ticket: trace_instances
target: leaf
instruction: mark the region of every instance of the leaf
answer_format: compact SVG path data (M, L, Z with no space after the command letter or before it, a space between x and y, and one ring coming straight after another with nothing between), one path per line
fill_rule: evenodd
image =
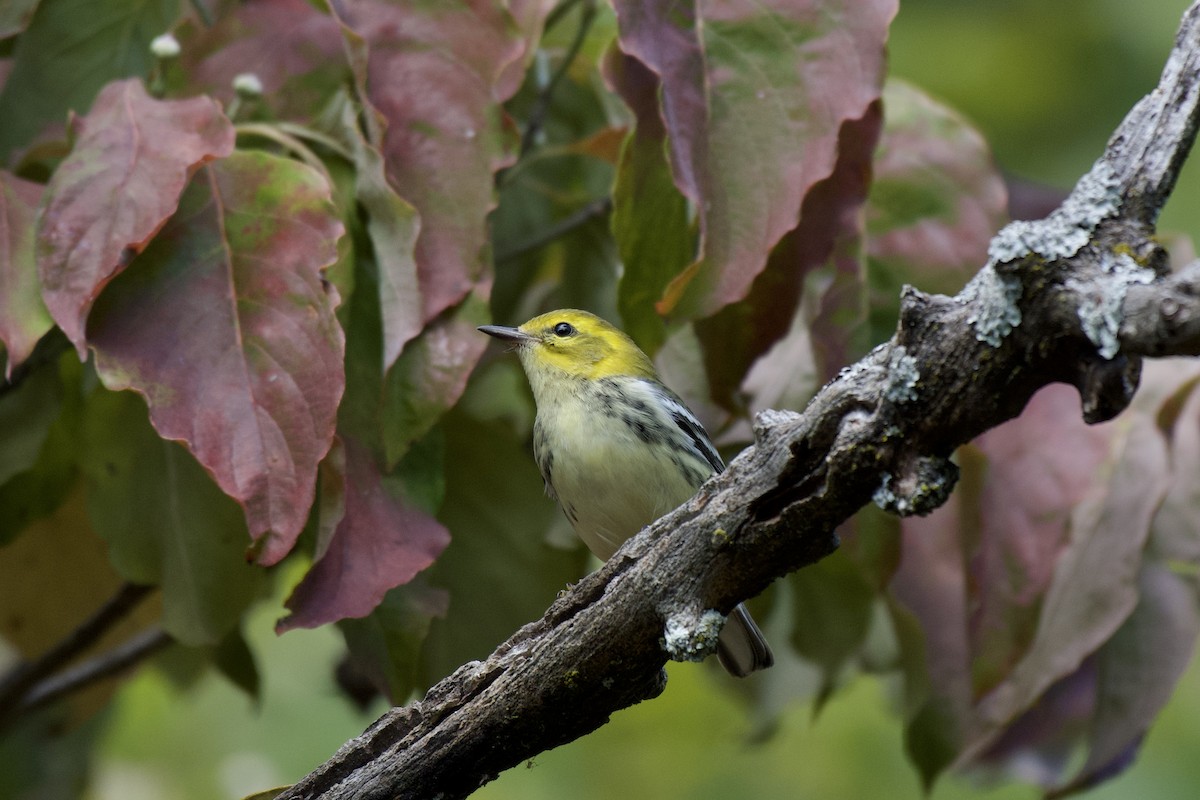
M261 545L260 563L275 564L290 550L306 521L314 495L317 465L332 443L336 410L344 388L344 337L335 317L336 291L322 283L321 270L333 262L342 228L331 207L328 187L318 174L306 166L260 152L238 152L199 171L182 196L179 209L153 241L100 297L87 330L101 380L112 390L131 388L146 396L153 425L164 438L182 440L224 491L243 505L251 535Z
M1045 595L1036 633L1027 653L1004 680L979 701L979 715L985 726L1005 724L1030 705L1052 682L1076 669L1085 657L1097 650L1129 616L1137 602L1137 583L1140 570L1142 549L1148 537L1151 519L1167 488L1167 457L1164 439L1148 420L1134 417L1121 431L1113 449L1111 473L1105 476L1101 491L1089 494L1072 512L1070 523L1071 537L1055 564L1053 577Z
M83 367L73 354L65 354L54 364L48 364L33 372L16 388L0 396L0 423L9 423L0 428L0 472L7 472L0 486L0 545L7 544L31 523L54 512L62 503L75 480L82 401L81 390Z
M526 56L529 46L506 11L493 4L469 4L461 0L432 4L371 0L354 4L350 26L369 44L368 85L370 101L388 121L382 148L390 182L422 217L415 253L426 323L460 302L477 286L491 282L486 217L495 205L492 174L511 162L510 139L499 105L518 89L512 70Z
M5 378L11 378L12 370L31 354L37 341L54 325L41 298L34 252L34 229L36 210L42 194L42 187L0 170L0 341L7 351Z
M418 337L410 342L385 378L383 408L383 441L388 465L393 465L400 460L413 442L425 435L462 394L472 370L487 346L487 339L475 329L488 320L487 302L477 294L471 294L459 306L428 325Z
M342 620L339 624L355 662L377 688L396 704L402 703L420 687L421 646L427 635L433 618L445 617L450 598L446 592L430 587L419 577L413 581L388 592L379 606L364 618Z
M892 1L818 3L813 0L781 0L768 5L745 3L708 4L616 1L622 50L646 64L662 81L662 111L670 138L672 166L677 186L696 206L701 232L701 256L668 286L659 309L686 318L710 315L720 308L745 297L773 247L801 218L801 203L811 187L834 171L838 132L845 121L859 118L880 93L887 26L897 7Z
M41 0L29 26L16 41L13 68L0 93L0 118L6 121L0 128L0 160L7 160L13 149L24 146L50 124L64 124L69 110L80 110L90 105L103 85L118 78L147 75L154 61L149 49L150 40L168 30L177 17L179 0Z
M1088 788L1127 767L1154 719L1166 704L1192 656L1200 626L1200 611L1197 606L1198 587L1194 578L1178 575L1162 564L1147 563L1142 568L1138 583L1139 601L1133 613L1099 652L1096 710L1090 724L1087 761L1067 786L1054 794L1058 796Z
M6 38L22 32L28 25L37 7L40 0L7 0L0 7L0 39Z
M1078 395L1073 389L1062 385L1045 388L1032 399L1019 418L984 434L975 442L987 460L986 473L974 479L978 491L967 518L958 520L965 532L969 577L973 587L969 625L973 657L972 670L973 692L977 697L997 685L1026 653L1038 628L1044 597L1053 580L1058 558L1068 546L1073 509L1090 497L1105 492L1096 468L1108 458L1116 429L1111 425L1086 426L1080 418Z
M261 81L263 92L259 102L265 103L277 119L308 120L345 79L347 71L339 28L335 20L304 0L257 0L252 3L237 4L229 12L219 15L212 27L203 29L195 36L185 36L179 63L187 82L182 94L207 94L229 107L235 96L232 80L240 74L253 74Z
M867 634L873 610L876 593L847 554L840 550L788 577L792 586L793 612L796 621L792 636L792 644L799 653L820 667L822 675L822 695L827 696L834 686L843 667L857 653Z
M654 307L669 281L694 259L696 247L695 233L690 223L687 201L674 185L666 155L666 131L657 112L659 82L656 76L639 61L624 55L613 47L605 61L606 79L632 108L638 121L635 129L628 134L622 148L613 193L612 227L624 268L619 285L618 303L625 330L652 357L666 339L665 324Z
M422 682L429 685L468 660L483 657L522 624L539 618L561 589L581 574L588 554L579 546L565 551L548 545L545 537L561 513L544 493L543 483L525 441L517 439L504 421L480 422L455 409L446 418L446 495L439 518L451 532L451 543L429 572L429 583L449 590L450 604L445 619L435 620L430 630L422 666Z
M1135 402L1140 401L1151 392L1158 394L1170 389L1177 390L1165 402L1153 403L1153 398L1146 397L1144 401L1158 419L1158 424L1170 438L1172 466L1171 485L1155 517L1152 546L1156 555L1189 564L1200 563L1200 537L1195 536L1200 527L1200 408L1200 366L1195 359L1161 359L1146 363L1141 388Z
M215 646L212 658L214 667L231 683L240 689L251 699L257 701L261 699L261 677L253 652L241 631L235 627Z
M881 342L893 334L898 316L900 290L906 283L928 293L955 294L987 259L987 246L992 235L1007 221L1005 187L984 138L959 114L900 80L889 80L884 89L885 126L874 164L874 176L866 209L869 276L871 296L871 342Z
M53 425L61 414L66 388L58 370L49 365L44 368L30 372L24 380L0 394L0 486L14 476L31 468L36 464Z
M800 409L807 400L805 372L811 368L822 382L868 349L865 326L866 300L862 246L862 209L869 186L871 158L883 123L878 103L872 104L861 118L843 123L838 140L838 158L833 173L813 186L804 201L799 226L785 235L771 254L765 269L755 280L748 295L695 325L703 343L713 399L732 410L736 408L750 370L756 371L753 383L762 387L765 376L795 374L797 381L773 387L780 397L792 396ZM764 400L751 399L757 408ZM799 362L785 360L800 356Z
M107 541L109 558L120 576L131 582L162 587L164 628L175 638L190 646L216 644L230 633L249 604L259 596L266 582L263 570L246 562L247 529L239 505L222 493L191 455L177 443L162 440L150 425L144 403L132 393L96 391L87 400L79 461L88 482L88 511L95 529Z
M967 580L963 570L964 550L956 524L966 502L963 497L968 467L963 465L964 479L946 504L926 517L901 520L901 559L889 585L893 619L904 650L909 708L905 733L905 747L928 788L962 748L966 728L972 718L969 645L966 621L968 610ZM959 448L960 460L968 449ZM913 690L916 685L923 689L919 694Z
M1152 515L1166 489L1166 458L1163 440L1145 417L1088 428L1080 418L1077 393L1070 387L1051 385L1034 396L1022 416L986 433L974 446L958 451L963 475L950 503L927 517L903 520L903 554L889 592L917 618L926 637L924 661L929 687L923 710L912 722L907 735L914 740L941 741L937 752L965 758L984 752L1057 681L1073 673L1084 660L1104 644L1132 610L1137 598L1135 583ZM922 764L928 781L947 760Z
M355 190L357 199L366 214L366 228L371 241L378 272L378 289L382 323L383 347L382 371L386 372L395 364L405 345L422 330L422 299L414 250L422 223L415 209L398 194L387 181L383 156L379 149L364 138L359 130L354 108L347 104L343 121L345 133L355 158L356 174Z
M381 473L369 449L353 439L345 439L342 448L335 448L324 466L322 496L342 496L331 503L323 502L321 528L332 527L331 535L321 545L316 562L285 603L292 613L275 627L279 633L299 627L312 627L347 618L364 617L377 607L389 590L409 582L436 559L449 542L449 533L437 520L405 497L405 488L399 480ZM324 519L327 510L341 515L336 522Z
M82 360L86 356L85 324L92 305L105 285L124 269L132 255L142 250L175 210L187 181L197 165L232 152L234 135L232 127L214 101L202 97L178 101L160 101L149 97L138 80L113 83L102 90L88 115L81 120L77 144L55 172L48 185L37 231L37 257L46 305L55 321L76 347Z

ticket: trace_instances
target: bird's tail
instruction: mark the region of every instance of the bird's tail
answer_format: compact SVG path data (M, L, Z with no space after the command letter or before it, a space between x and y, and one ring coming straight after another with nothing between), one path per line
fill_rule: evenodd
M772 666L774 662L773 654L764 636L744 605L740 604L733 609L719 635L718 648L718 657L721 664L734 677L745 677L751 673Z

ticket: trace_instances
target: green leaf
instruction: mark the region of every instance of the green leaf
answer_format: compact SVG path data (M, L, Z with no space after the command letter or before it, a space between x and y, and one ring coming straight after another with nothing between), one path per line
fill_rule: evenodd
M33 372L18 386L0 396L0 473L8 473L0 484L0 545L8 543L30 523L53 512L62 502L74 481L82 403L83 368L73 353L66 353L55 363L48 364Z
M255 658L241 630L234 628L217 644L213 654L213 664L229 681L255 700L261 698L261 678Z
M875 589L865 580L860 570L843 550L839 549L829 556L789 576L792 592L795 625L792 636L792 644L799 653L818 665L822 671L822 694L827 695L835 685L844 666L858 652L868 632L876 595Z
M895 333L901 286L908 284L927 293L955 294L987 259L987 246L992 235L1007 221L1005 186L985 141L964 117L902 81L890 80L884 90L885 127L874 163L874 177L866 208L871 342L881 342Z
M365 226L374 260L383 338L382 372L393 367L405 344L417 335L423 327L422 299L415 253L421 219L415 208L400 196L388 181L385 159L380 149L386 124L385 118L371 103L367 88L368 49L362 38L349 28L341 27L343 43L355 80L356 102L345 101L335 133L353 155L355 170L355 196L366 218ZM365 133L359 122L360 113L365 123Z
M132 76L147 76L154 61L149 49L150 41L170 28L178 13L179 0L41 0L30 24L17 40L11 72L0 93L0 118L6 121L0 128L0 160L6 160L12 149L25 146L50 123L65 124L69 110L81 111L89 106L99 89L112 80Z
M190 645L213 644L225 637L263 587L264 571L245 560L250 538L239 505L222 493L196 461L178 443L161 440L150 425L144 402L133 393L96 391L88 400L84 425L81 465L89 483L88 506L93 525L109 544L110 559L122 577L132 582L158 585L162 587L164 628L180 641Z
M375 686L385 693L393 703L401 703L420 688L421 647L429 631L432 619L445 615L449 600L447 592L429 587L422 577L412 582L391 590L376 609L362 619L344 619L338 623L354 660Z
M487 338L475 329L488 320L487 302L477 293L472 293L464 302L429 324L418 337L410 341L385 378L383 408L383 439L388 465L393 466L403 457L413 442L425 436L438 420L461 396L471 372L487 345Z
M651 356L666 339L665 325L655 306L670 280L695 258L696 240L694 228L690 222L687 201L674 185L666 152L666 132L657 114L658 80L640 61L621 54L614 48L606 61L608 76L626 102L635 107L636 127L627 137L622 148L613 193L612 227L624 268L619 285L618 303L625 331Z
M35 213L42 195L42 187L0 171L0 341L7 352L5 376L11 377L13 369L31 354L38 340L52 327L53 323L42 299L34 254Z
M40 0L8 0L0 5L0 40L21 32L27 27Z

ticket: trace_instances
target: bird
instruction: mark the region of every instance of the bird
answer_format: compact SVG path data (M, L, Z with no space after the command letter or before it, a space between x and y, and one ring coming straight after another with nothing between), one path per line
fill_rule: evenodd
M650 358L620 329L595 314L580 309L562 309L537 316L519 326L483 325L477 330L510 344L520 359L537 407L534 428L534 455L549 495L556 499L577 535L597 557L606 562L626 539L690 499L708 478L724 469L724 463L701 423L678 396L662 382ZM740 678L773 665L774 657L767 641L744 605L733 608L719 634L717 652L721 665L731 674Z

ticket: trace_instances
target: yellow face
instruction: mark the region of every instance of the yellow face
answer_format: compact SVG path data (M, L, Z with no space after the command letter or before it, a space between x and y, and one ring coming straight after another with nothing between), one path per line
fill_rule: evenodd
M507 328L499 326L484 326L479 329L493 336L513 342L528 373L557 369L576 377L592 379L621 375L653 378L655 371L651 362L629 337L606 321L589 312L572 309L564 309L535 317L517 328Z

